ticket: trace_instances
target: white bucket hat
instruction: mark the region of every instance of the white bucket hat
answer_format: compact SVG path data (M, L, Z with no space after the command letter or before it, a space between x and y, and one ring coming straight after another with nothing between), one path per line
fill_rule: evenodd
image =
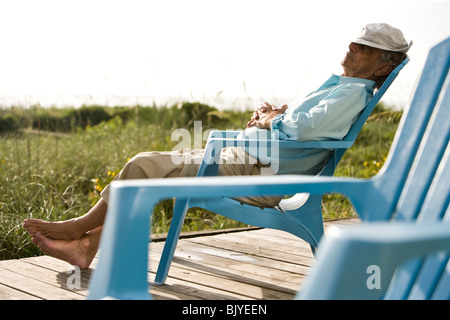
M374 23L372 24L367 24L362 30L360 34L353 42L384 50L398 52L406 53L412 45L414 43L412 41L408 44L404 37L402 32L398 29L391 26L385 23Z

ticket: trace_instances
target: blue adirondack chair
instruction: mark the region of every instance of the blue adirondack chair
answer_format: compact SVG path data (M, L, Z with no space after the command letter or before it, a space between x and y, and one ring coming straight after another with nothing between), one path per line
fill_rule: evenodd
M314 271L299 297L309 299L450 299L450 160L450 89L449 85L450 49L450 37L431 51L412 104L400 128L387 166L378 176L360 184L361 194L354 194L352 198L363 220L383 220L387 222L365 225L361 228L337 231L333 233L322 243ZM369 281L378 281L378 287L373 287L374 283Z
M331 230L318 252L317 263L297 298L314 300L349 299L353 300L360 299L427 299L450 300L450 266L448 261L450 252L450 223L435 224L389 223L375 223L371 225L358 228L338 228Z
M431 50L411 104L405 111L388 158L385 165L376 177L369 179L340 178L323 176L313 177L292 175L263 177L223 177L183 178L121 181L112 183L110 204L100 244L100 258L90 284L89 298L146 299L150 298L148 279L148 262L150 215L155 205L163 199L172 198L191 200L209 198L293 194L307 192L313 195L335 192L342 193L350 199L363 222L396 220L417 221L434 221L437 235L442 237L435 242L445 241L440 222L449 205L448 175L449 137L449 104L448 73L450 62L450 38ZM443 278L436 287L449 296L448 252L443 259L441 254L422 263L415 263L396 272L396 284L383 296L389 298L402 297L416 287L403 278L418 279L419 283L429 284L427 277L431 275L434 279ZM429 226L418 225L413 227L423 231L415 238L416 243L432 243L421 239ZM382 253L372 265L377 265L394 257ZM429 244L430 249L440 250L442 246ZM333 271L337 279L340 275L341 268ZM333 269L334 265L327 264L326 273ZM318 261L323 269L324 263L319 255ZM433 287L438 280L433 280ZM325 275L321 273L316 278ZM408 247L411 252L415 249Z
M324 232L322 216L322 195L311 195L307 193L298 193L289 198L283 199L276 208L262 208L244 204L230 198L224 197L220 199L177 199L174 205L173 216L169 231L161 257L154 283L159 285L165 283L173 257L187 210L194 207L203 208L249 225L276 229L289 232L308 242L314 253ZM284 140L268 141L264 140L240 139L236 138L241 131L215 131L211 133L205 147L205 154L196 177L217 176L218 168L218 162L221 150L225 147L246 147L251 146L272 150L272 144L276 144L276 148L304 149L308 148L317 149L333 149L333 154L318 175L323 176L332 176L337 165L343 156L346 150L352 146L360 131L376 105L397 76L402 68L409 62L409 58L406 59L394 69L352 126L345 138L339 141L334 140L322 141L306 141Z

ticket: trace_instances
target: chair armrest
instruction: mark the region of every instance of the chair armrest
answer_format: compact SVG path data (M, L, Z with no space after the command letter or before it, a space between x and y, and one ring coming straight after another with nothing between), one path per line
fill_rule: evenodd
M354 141L340 140L303 141L293 140L276 140L236 138L242 131L212 131L210 134L207 142L205 148L204 156L196 177L205 176L216 176L217 174L221 150L226 147L259 148L271 149L271 154L279 154L279 149L347 149L351 147Z
M305 284L304 288L298 297L302 299L381 299L388 288L393 274L398 266L409 259L440 251L450 252L450 225L442 223L425 224L405 223L391 223L385 222L355 227L335 227L329 230L326 237L319 247L316 264ZM374 278L380 286L372 287Z
M318 140L310 141L288 140L276 140L254 139L237 139L237 136L243 131L212 131L208 138L208 143L216 142L217 143L216 147L230 147L254 145L263 144L269 147L273 143L277 143L282 148L316 148L339 149L345 149L349 148L353 145L353 141L341 140Z
M170 198L185 199L197 199L226 197L255 196L269 194L277 195L292 194L300 192L308 192L314 194L322 194L326 192L344 192L349 189L364 190L362 186L354 184L365 184L363 179L285 175L284 176L222 177L184 178L128 180L115 181L111 183L110 200L108 207L108 212L104 226L100 246L100 258L90 284L90 290L89 299L99 299L107 297L121 299L143 299L149 297L147 281L147 260L150 223L150 217L156 204L162 200Z
M279 140L280 148L299 148L310 149L308 148L317 149L348 149L353 145L353 141L339 140L326 140L308 141L286 140Z
M340 140L320 140L310 141L288 140L271 140L249 139L226 138L214 137L207 141L210 143L219 143L214 146L231 147L237 147L235 146L243 147L251 145L263 145L269 147L273 144L278 144L282 148L289 148L318 149L322 148L327 149L345 149L350 148L354 143L350 141Z
M229 130L223 131L213 130L215 131L211 131L209 135L208 140L212 138L235 138L243 131L241 130L237 131L233 130Z

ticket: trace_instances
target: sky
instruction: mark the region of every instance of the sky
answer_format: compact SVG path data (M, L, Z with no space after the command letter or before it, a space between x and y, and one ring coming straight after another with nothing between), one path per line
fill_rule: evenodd
M408 53L411 59L382 100L395 109L402 109L409 101L430 48L450 36L450 0L380 0L376 1L356 0L317 0L313 1L275 0L188 0L141 1L135 0L65 0L0 0L0 107L40 105L44 107L80 106L84 104L119 105L161 105L189 101L208 103L221 109L251 109L264 101L281 104L306 95L317 88L332 74L342 74L341 63L350 43L366 23L385 22L402 30L407 41L413 40L414 44Z

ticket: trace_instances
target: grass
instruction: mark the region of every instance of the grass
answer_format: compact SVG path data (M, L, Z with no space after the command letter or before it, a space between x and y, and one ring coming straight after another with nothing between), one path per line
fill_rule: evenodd
M252 112L219 111L212 107L196 103L186 103L169 107L121 107L111 108L94 106L77 109L44 109L35 107L28 110L17 108L0 111L0 122L7 123L0 137L0 260L39 255L40 253L21 226L24 218L31 217L54 221L68 219L82 215L100 198L99 194L130 158L139 152L150 150L171 150L179 142L170 140L171 134L175 128L193 128L193 120L201 120L204 128L237 129L242 128ZM383 165L400 118L401 113L386 110L380 106L364 127L354 146L347 152L337 168L335 175L350 177L369 177L375 174ZM183 230L190 231L239 227L245 225L202 209L190 209ZM344 197L337 195L326 195L323 204L324 219L330 219L355 216L355 212ZM164 201L155 208L152 229L154 233L167 232L172 216L172 201Z

